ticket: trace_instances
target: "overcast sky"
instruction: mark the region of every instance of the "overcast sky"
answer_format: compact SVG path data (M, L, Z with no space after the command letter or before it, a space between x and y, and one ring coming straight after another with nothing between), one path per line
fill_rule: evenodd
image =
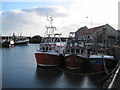
M118 1L120 0L51 0L42 0L44 1L38 0L34 0L34 2L31 1L33 0L26 0L29 2L7 2L10 1L14 1L12 0L6 0L4 3L4 0L3 0L2 5L2 10L0 11L0 15L1 13L2 17L0 17L0 23L2 23L0 27L2 27L2 35L8 34L6 35L12 35L12 33L16 33L16 35L19 35L21 31L23 35L31 35L31 36L35 35L39 35L43 36L46 29L45 26L48 25L47 20L47 12L48 14L48 15L53 17L54 21L52 25L57 27L57 30L54 32L62 33L63 36L68 36L69 32L73 32L77 31L77 29L81 27L86 26L89 28L98 26L106 24L108 24L110 25L117 30L118 28ZM91 23L92 21L92 25L91 27ZM90 18L85 18L88 17ZM19 0L21 1L23 0Z

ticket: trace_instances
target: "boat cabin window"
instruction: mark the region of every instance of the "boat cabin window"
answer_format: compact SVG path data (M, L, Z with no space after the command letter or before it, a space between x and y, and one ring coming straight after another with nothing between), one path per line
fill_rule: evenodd
M75 53L75 49L71 49L71 53Z
M65 53L70 53L70 49L66 49Z
M48 46L46 46L46 51L48 51Z
M42 46L41 45L40 50L45 51L46 51L46 47L44 46Z
M76 53L80 53L80 50L78 49L76 49Z
M56 49L54 48L56 47L46 46L41 46L40 49L42 51L48 51Z
M90 38L90 36L87 37Z
M54 50L55 48L56 47L51 47L51 50Z
M84 52L84 50L81 50L81 54L85 53Z
M71 53L76 54L82 53L84 52L79 49L72 48L74 49L66 49L66 53L70 53L71 55Z

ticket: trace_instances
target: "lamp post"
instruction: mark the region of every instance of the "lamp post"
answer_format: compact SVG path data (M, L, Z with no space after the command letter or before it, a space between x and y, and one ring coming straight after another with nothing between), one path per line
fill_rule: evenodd
M90 18L91 22L91 30L90 28L91 31L91 35L92 33L92 17L87 17L85 18Z
M92 36L92 17L85 17L88 18L91 20L91 24L90 33L91 36L90 36L93 40L93 41L95 48L95 52L96 54L97 43L96 45L96 40L94 36ZM93 50L92 51L93 53Z

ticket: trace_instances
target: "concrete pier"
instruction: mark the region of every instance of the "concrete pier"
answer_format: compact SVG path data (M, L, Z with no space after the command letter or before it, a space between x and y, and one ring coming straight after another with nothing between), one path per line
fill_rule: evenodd
M111 89L109 88L113 88L120 89L120 64L116 72L115 73L111 83L110 84L108 88Z
M117 89L120 90L120 46L118 46L114 45L112 49L114 55L116 60L118 61L118 63L112 73L110 77L105 83L103 86L103 88L113 89Z

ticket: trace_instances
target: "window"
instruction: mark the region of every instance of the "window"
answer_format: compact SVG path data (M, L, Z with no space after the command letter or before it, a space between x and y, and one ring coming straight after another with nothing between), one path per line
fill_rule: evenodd
M71 53L75 53L75 49L71 49Z
M80 53L78 48L77 50L76 48L76 53Z
M84 50L81 50L81 54L85 53L84 52Z
M90 38L90 36L87 37Z

